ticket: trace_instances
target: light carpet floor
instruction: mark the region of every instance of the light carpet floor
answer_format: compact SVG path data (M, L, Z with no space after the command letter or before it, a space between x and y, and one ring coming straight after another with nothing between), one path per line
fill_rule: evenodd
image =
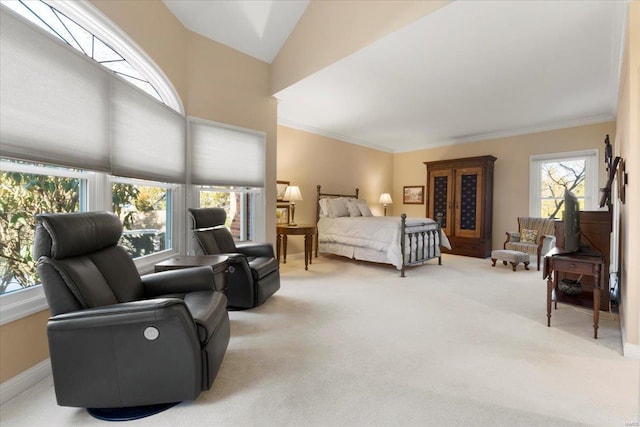
M282 267L282 289L262 307L244 312L231 312L231 340L221 370L211 389L192 402L186 402L153 417L125 423L138 426L565 426L614 426L639 425L640 361L623 357L618 315L601 312L599 340L592 339L592 315L590 310L563 305L553 312L551 329L546 326L546 284L537 270L512 272L510 266L491 267L489 260L444 255L442 267L432 260L428 265L411 268L404 279L391 267L353 261L336 257L315 257L309 271L305 271L302 259L290 259ZM0 407L1 426L89 426L106 424L89 416L83 409L56 406L51 376Z

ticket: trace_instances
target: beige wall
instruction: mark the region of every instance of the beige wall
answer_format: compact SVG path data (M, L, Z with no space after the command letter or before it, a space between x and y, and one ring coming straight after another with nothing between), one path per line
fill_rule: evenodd
M273 94L370 44L386 35L415 21L449 3L449 1L393 0L363 1L355 0L328 1L324 0L312 0L295 28L272 63L271 92Z
M626 43L622 69L618 108L617 137L615 141L615 153L624 159L626 172L628 173L628 183L626 187L626 204L617 203L620 209L620 237L622 301L621 308L625 348L625 352L640 357L640 266L639 262L640 258L640 138L640 2L635 1L630 4L627 25Z
M269 65L239 52L199 36L185 29L160 0L128 0L124 1L93 1L92 3L128 34L156 63L172 82L182 100L187 114L265 132L267 141L266 152L267 161L266 176L265 219L267 240L275 244L275 206L277 107L276 100L269 96ZM0 326L1 350L0 378L4 381L48 358L45 330L48 311L43 312Z
M29 368L36 365L49 357L45 326L49 315L49 311L45 310L13 322L8 323L0 327L0 384Z
M426 150L395 154L394 159L393 200L401 200L402 185L426 185L426 166L421 162L484 155L492 155L496 157L494 176L493 231L492 248L501 248L506 231L513 231L517 226L516 217L529 214L529 160L531 155L536 155L596 148L600 150L600 178L599 187L603 187L606 181L604 166L604 140L606 133L615 138L615 121L590 125L524 135L442 147ZM403 205L404 210L408 215L419 216L426 215L426 205Z
M368 201L374 214L382 215L382 207L378 202L380 193L391 191L393 160L392 154L310 133L278 125L277 179L288 181L300 187L304 200L296 203L295 221L300 224L305 223L315 224L316 211L316 185L322 185L322 191L341 194L353 194L356 187L360 188L360 197ZM291 237L288 244L288 254L303 253L303 238Z

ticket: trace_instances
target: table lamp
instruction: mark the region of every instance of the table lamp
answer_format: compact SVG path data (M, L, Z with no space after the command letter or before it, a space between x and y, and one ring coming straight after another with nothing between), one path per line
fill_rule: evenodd
M384 208L384 216L386 216L387 206L388 204L392 204L393 203L391 197L389 193L382 193L380 197L379 202L383 204Z
M285 191L283 198L284 201L291 201L291 215L289 225L296 225L294 220L295 212L295 201L303 200L300 190L298 186L288 186Z

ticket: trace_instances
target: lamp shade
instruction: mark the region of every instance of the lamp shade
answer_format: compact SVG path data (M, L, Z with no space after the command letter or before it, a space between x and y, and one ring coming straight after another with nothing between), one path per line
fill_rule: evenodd
M393 203L391 197L389 193L382 193L378 202L386 205L387 204L391 204Z
M288 201L292 201L294 202L299 200L303 200L300 190L298 186L288 186L285 191L283 198L283 200Z

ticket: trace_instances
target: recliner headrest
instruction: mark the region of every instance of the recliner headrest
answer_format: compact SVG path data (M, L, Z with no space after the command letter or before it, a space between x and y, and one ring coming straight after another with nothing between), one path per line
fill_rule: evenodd
M91 253L108 247L117 245L123 230L122 224L116 214L106 212L92 212L70 213L42 214L36 215L37 225L33 254L35 260L43 256L59 259Z
M226 211L222 208L189 208L188 210L191 216L191 229L199 229L215 227L226 224Z

